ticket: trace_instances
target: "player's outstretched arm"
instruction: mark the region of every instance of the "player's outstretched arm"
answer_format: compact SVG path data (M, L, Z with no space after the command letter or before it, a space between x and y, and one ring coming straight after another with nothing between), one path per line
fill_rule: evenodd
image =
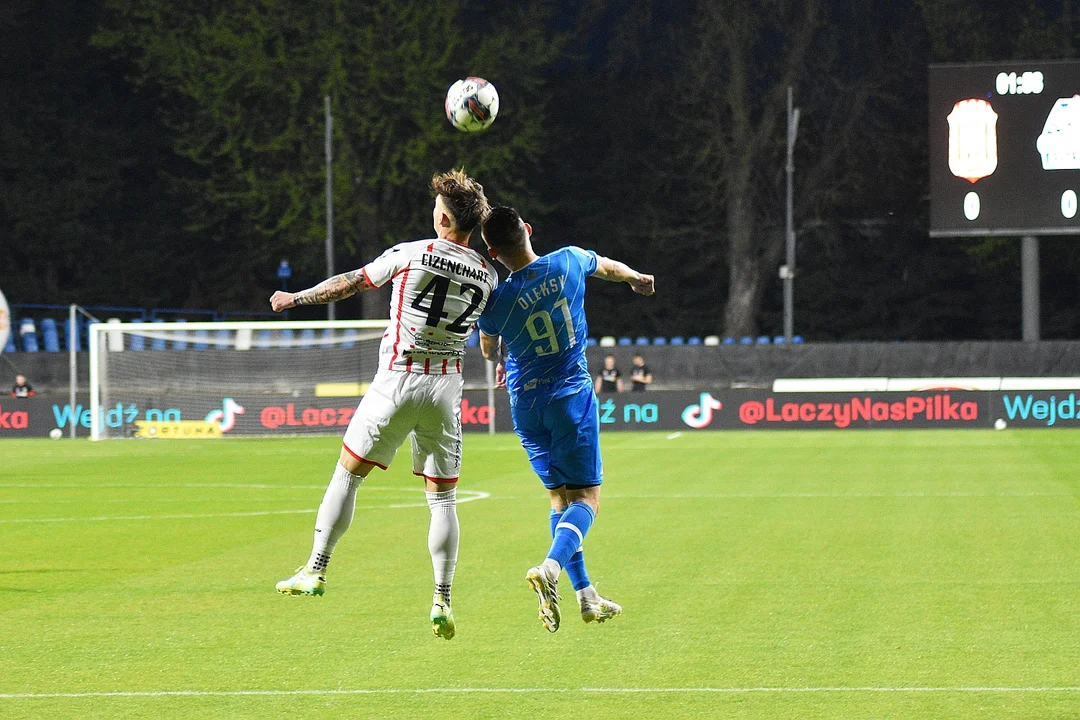
M361 269L336 275L311 288L295 293L277 291L270 298L272 308L276 313L294 307L304 305L324 304L348 298L357 293L367 291L374 288L365 278Z
M597 269L592 276L612 282L627 282L635 293L649 296L655 293L653 276L637 272L624 263L598 255Z

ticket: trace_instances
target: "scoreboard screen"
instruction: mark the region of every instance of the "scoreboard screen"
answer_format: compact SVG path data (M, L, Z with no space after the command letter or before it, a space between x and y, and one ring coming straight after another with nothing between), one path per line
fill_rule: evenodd
M1012 235L1080 234L1080 65L1080 61L1038 61L929 66L929 113L930 235L936 237Z

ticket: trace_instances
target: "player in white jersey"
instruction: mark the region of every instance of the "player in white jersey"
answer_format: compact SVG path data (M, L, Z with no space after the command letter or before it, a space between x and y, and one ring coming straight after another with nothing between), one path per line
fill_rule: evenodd
M392 282L389 326L380 346L379 369L347 428L337 466L318 511L312 552L307 563L292 577L277 584L278 592L290 595L323 595L327 565L337 542L351 524L357 488L373 467L386 469L407 437L411 439L414 474L425 478L431 518L428 541L436 581L431 616L433 634L450 640L457 632L451 608L451 586L458 553L458 521L456 513L456 483L460 472L462 367L465 343L498 280L492 264L467 246L471 235L489 208L482 186L460 170L433 177L435 238L398 244L358 270L338 275L300 293L275 292L270 301L275 312L299 305L328 303Z

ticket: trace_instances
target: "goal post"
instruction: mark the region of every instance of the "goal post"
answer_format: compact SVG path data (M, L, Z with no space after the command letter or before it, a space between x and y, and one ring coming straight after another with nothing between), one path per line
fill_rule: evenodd
M244 402L254 409L273 402L270 421L296 426L296 432L329 432L329 424L341 424L346 412L329 406L353 405L378 368L379 346L389 324L387 319L371 320L230 322L106 322L90 324L88 332L90 384L91 440L115 437L198 436L200 432L213 432L211 425L218 424L220 430L238 429L238 434L253 434L251 416L240 418L240 424L229 425L245 413ZM301 417L279 417L278 408L303 407L292 399L311 399Z

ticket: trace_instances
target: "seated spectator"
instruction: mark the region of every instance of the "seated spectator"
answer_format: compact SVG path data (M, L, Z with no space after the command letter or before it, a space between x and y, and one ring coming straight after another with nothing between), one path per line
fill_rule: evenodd
M596 394L618 392L623 392L621 375L615 365L615 356L610 354L604 357L604 366L600 373L595 380L594 387Z
M34 396L35 392L32 386L29 384L24 376L20 374L15 377L15 383L11 391L11 396L18 398L26 398Z
M653 380L653 376L649 368L645 364L644 357L640 354L635 354L633 358L633 365L631 375L632 384L631 389L632 392L642 392L646 390L648 386L652 384Z

